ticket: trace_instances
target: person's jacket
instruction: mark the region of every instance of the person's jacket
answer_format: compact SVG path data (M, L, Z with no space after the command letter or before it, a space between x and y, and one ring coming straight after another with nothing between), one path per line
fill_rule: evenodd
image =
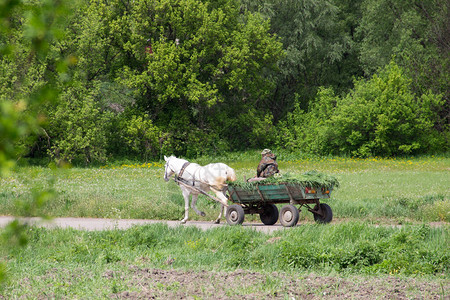
M276 163L276 156L272 153L268 153L270 154L263 155L263 156L257 168L257 177L268 177L272 176L276 173L279 173L277 161Z

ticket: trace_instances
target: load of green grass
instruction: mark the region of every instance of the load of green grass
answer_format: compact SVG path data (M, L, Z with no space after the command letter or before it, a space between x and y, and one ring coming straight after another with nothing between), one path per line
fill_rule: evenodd
M339 187L339 183L337 179L333 176L320 172L313 170L300 174L292 175L288 173L286 174L277 174L273 176L260 181L254 181L250 182L243 180L239 180L232 182L228 182L228 186L237 187L250 191L255 190L257 186L262 185L272 185L289 184L293 184L301 186L301 187L316 188L324 187L331 190L335 188Z

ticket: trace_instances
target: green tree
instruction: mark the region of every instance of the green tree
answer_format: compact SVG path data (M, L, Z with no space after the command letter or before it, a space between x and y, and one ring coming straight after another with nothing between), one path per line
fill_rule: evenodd
M440 95L436 95L430 92L420 95L415 94L412 90L411 81L395 63L391 63L368 80L362 79L355 81L355 87L346 96L336 96L332 89L321 89L317 97L306 113L299 108L293 113L288 115L288 121L283 123L280 136L282 141L287 140L289 145L293 150L297 149L322 155L333 154L347 154L364 157L369 156L390 156L443 151L446 147L445 137L433 127L433 122L436 118L436 107L440 107L444 101Z
M44 126L45 135L48 139L49 149L50 156L58 161L70 162L73 160L79 160L88 163L95 161L104 161L106 158L106 124L112 116L107 112L101 112L95 100L95 89L88 90L82 87L74 86L65 89L56 105L47 107L49 121L47 126Z
M412 89L419 94L425 93L429 90L436 94L442 94L445 101L439 109L439 114L433 125L441 132L448 132L448 127L450 112L449 84L450 80L449 64L450 60L450 38L448 33L450 29L450 2L443 0L417 1L365 0L362 6L362 17L356 32L361 39L361 64L366 74L371 75L379 68L387 64L393 59L412 79Z
M160 141L163 141L162 133L157 127L153 125L152 121L148 117L148 115L140 116L132 115L131 120L127 120L123 126L125 127L125 132L124 136L127 144L137 153L142 155L145 160L152 156L155 157L159 153L161 146Z
M146 111L158 127L167 128L176 141L188 143L186 137L192 136L191 132L216 132L220 140L224 139L236 146L244 147L251 136L249 132L242 129L253 124L249 123L244 126L231 120L246 111L268 96L273 86L269 76L282 52L280 43L268 33L270 24L257 15L239 13L238 2L233 0L217 2L204 2L195 0L153 2L149 8L146 2L136 1L130 11L129 26L133 31L125 47L139 63L126 66L121 75L122 82L137 91L139 96L138 105ZM236 131L236 126L241 136L230 135L230 131ZM151 53L146 54L144 50L146 46L151 46ZM146 16L145 22L141 22L142 14ZM217 135L213 134L215 140Z
M286 113L294 108L295 99L304 110L308 107L309 100L313 99L319 87L324 86L331 86L336 90L346 92L352 85L352 76L362 75L358 62L358 46L354 36L359 14L360 1L330 1L322 0L282 1L278 0L248 1L243 0L244 7L253 11L258 11L271 20L271 31L279 36L283 44L286 54L283 59L279 61L279 71L275 76L277 84L274 93L266 105L274 111L275 120L282 119Z
M115 0L109 1L80 1L67 19L66 38L57 45L58 51L69 55L77 63L64 71L77 84L75 89L84 88L73 93L92 95L97 110L113 112L116 118L111 124L118 127L105 129L125 133L122 140L104 132L116 149L128 149L134 153L133 147L125 142L127 133L121 124L134 115L149 115L145 118L164 133L160 146L177 154L215 152L237 147L242 148L255 145L260 138L254 139L253 135L261 130L262 122L252 122L251 117L271 120L270 109L262 105L274 87L272 76L278 59L282 54L281 44L269 32L269 23L258 15L239 11L239 2L235 0L217 1L182 0L139 1L127 2ZM250 108L257 108L245 118L246 124L236 121L237 116L246 116ZM42 139L42 149L48 148L48 139L45 135ZM62 147L51 144L51 153ZM62 111L69 104L59 102ZM49 134L52 143L58 141ZM57 135L62 137L63 130Z
M392 63L368 81L361 80L355 83L353 92L340 100L330 121L336 130L331 130L331 135L335 137L334 143L341 153L349 153L360 156L380 155L389 156L405 154L422 153L429 151L440 151L443 145L442 139L433 128L433 123L436 118L435 109L443 104L442 96L433 94L429 92L418 96L412 90L411 81L396 64Z

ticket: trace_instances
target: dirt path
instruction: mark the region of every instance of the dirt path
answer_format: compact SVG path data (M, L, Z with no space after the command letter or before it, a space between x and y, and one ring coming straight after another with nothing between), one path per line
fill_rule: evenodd
M224 220L221 224L213 224L212 222L196 221L188 221L186 225L182 225L179 221L151 220L129 219L112 219L90 218L55 218L50 221L44 221L39 218L22 218L21 220L28 223L49 228L71 228L91 231L117 229L126 229L135 225L139 225L161 223L166 223L169 227L186 226L195 226L203 230L207 230L215 227L228 226ZM272 226L267 226L262 224L248 223L244 223L243 226L259 231L267 233L270 233L276 230L280 230L287 229L278 223ZM8 216L0 216L0 227L4 227L9 223L14 220L14 217Z
M115 219L93 218L80 218L66 217L64 218L54 218L49 221L44 221L39 218L22 218L21 220L30 224L34 224L48 228L72 228L82 230L93 231L117 229L127 229L135 225L140 225L162 223L166 223L169 227L186 226L195 226L202 230L207 230L213 228L224 226L229 226L224 219L221 224L215 224L209 221L188 221L184 226L178 221L155 220L139 219ZM260 223L243 223L242 227L250 228L254 230L266 233L271 233L277 230L289 230L278 223L271 226L264 225ZM9 223L15 219L11 216L0 216L0 228L4 227ZM439 227L449 223L441 222L431 222L427 224L433 227ZM398 228L402 227L402 225L386 224L384 225L373 225L376 226L390 226ZM333 220L333 223L339 223L344 220ZM297 226L304 224L299 222Z

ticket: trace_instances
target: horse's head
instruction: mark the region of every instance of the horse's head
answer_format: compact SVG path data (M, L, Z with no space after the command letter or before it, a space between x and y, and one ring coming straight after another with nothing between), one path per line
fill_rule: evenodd
M164 156L165 162L166 160L165 167L164 179L167 183L168 182L170 177L175 173L171 167L170 164L170 159L173 157L168 157Z

